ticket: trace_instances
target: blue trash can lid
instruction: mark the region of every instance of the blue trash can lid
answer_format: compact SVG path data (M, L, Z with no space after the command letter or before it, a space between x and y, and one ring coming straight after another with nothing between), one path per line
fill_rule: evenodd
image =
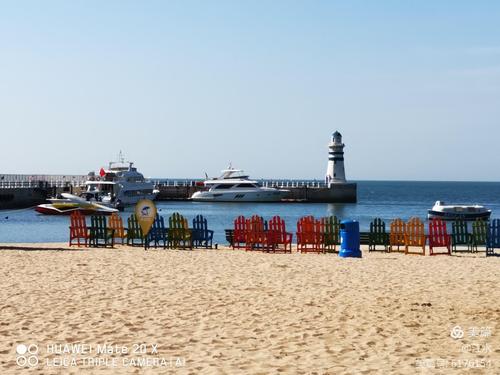
M343 220L342 219L341 224L346 224L357 223L357 221L355 220Z

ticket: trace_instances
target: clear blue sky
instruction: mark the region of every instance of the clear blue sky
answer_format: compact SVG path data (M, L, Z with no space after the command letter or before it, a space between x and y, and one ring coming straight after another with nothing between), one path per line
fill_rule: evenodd
M148 176L177 177L202 177L205 171L214 176L231 162L256 177L324 178L327 160L327 144L333 131L338 130L344 135L347 178L352 179L500 180L500 1L444 1L20 1L2 2L0 17L0 114L1 132L0 173L42 173L83 174L103 166L121 150Z

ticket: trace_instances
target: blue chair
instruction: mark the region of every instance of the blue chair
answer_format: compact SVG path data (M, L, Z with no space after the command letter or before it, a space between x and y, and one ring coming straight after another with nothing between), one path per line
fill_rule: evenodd
M496 254L495 249L500 249L500 219L495 219L490 222L488 227L486 247L486 256L500 256L500 254Z
M145 249L151 248L151 242L153 242L156 249L162 241L164 250L167 246L167 230L165 226L163 217L157 214L154 221L152 226L147 236L145 243Z
M208 230L207 219L201 215L197 215L192 221L193 225L192 230L192 241L195 248L203 247L204 248L212 248L213 234L214 234L213 230Z

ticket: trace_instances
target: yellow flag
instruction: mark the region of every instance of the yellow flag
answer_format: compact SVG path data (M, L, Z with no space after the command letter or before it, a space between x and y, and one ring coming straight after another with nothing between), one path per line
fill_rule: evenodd
M157 210L155 205L153 201L146 199L142 199L137 202L135 209L135 213L139 224L145 237L148 234L152 226L156 216Z

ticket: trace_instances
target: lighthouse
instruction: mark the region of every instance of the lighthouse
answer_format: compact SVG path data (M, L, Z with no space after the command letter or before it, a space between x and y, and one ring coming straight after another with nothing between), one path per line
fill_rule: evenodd
M337 130L332 136L332 138L328 146L329 148L329 157L325 181L329 187L333 184L338 183L346 183L345 173L344 166L344 152L343 150L345 145L342 142L342 136Z

